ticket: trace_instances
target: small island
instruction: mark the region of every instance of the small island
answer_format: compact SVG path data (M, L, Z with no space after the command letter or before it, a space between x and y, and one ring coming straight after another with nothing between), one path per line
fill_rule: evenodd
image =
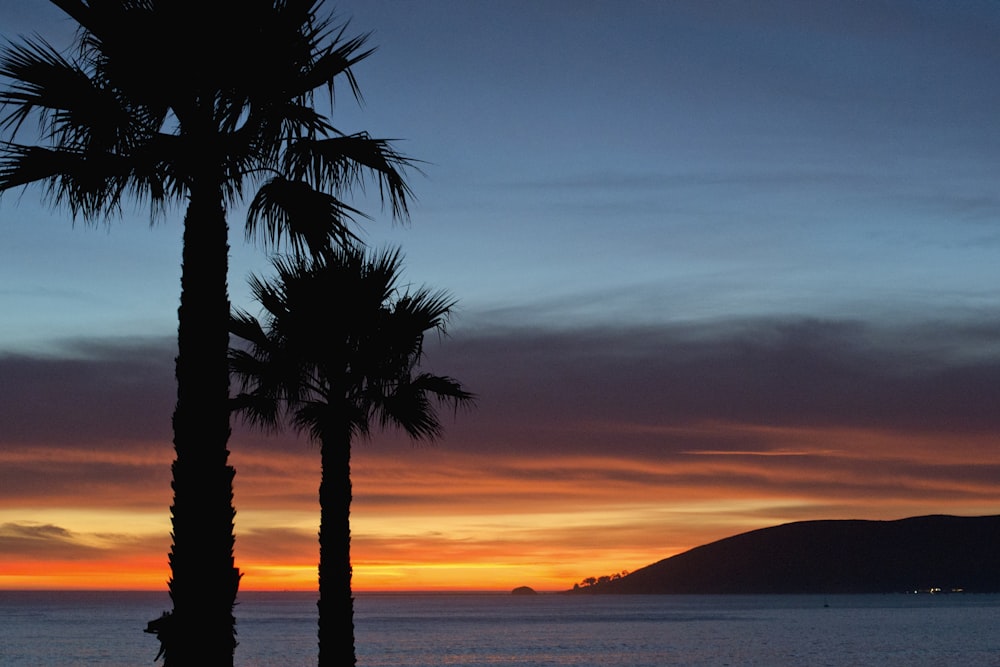
M529 586L521 586L514 588L511 592L512 595L537 595L537 592Z

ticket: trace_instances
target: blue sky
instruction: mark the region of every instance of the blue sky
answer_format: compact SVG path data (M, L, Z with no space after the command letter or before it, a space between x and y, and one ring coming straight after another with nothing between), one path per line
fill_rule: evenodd
M994 115L1000 104L1000 9L991 3L599 2L488 3L388 1L336 6L357 32L372 31L377 53L357 69L367 104L359 109L344 89L333 117L342 129L400 139L399 148L428 164L411 179L417 198L409 227L393 227L370 201L369 241L403 244L413 280L451 289L461 301L464 322L532 319L532 324L695 320L764 314L875 318L967 317L996 307L1000 133ZM41 208L37 191L5 195L0 205L6 236L2 258L3 309L19 315L1 336L8 344L49 337L171 332L175 315L179 212L151 231L141 211L103 229L70 228L65 212ZM0 26L6 36L33 30L63 41L67 27L56 9L0 2ZM243 278L264 256L234 233L233 301L244 296Z
M426 163L410 179L416 195L409 225L393 226L374 200L357 202L375 218L363 226L368 243L402 245L408 280L450 290L460 302L449 340L431 347L430 360L480 394L480 408L450 425L447 438L430 452L389 441L358 454L358 547L378 543L383 558L416 535L397 536L388 527L436 517L458 537L449 543L431 523L422 534L437 554L466 549L483 524L504 553L525 553L545 540L562 545L552 564L591 556L612 571L635 568L696 543L750 528L803 518L894 518L923 513L995 513L1000 505L1000 290L1000 5L994 2L845 1L503 2L369 0L335 5L354 31L370 32L378 51L355 70L366 99L360 109L342 87L333 117L340 130L398 139L398 149ZM150 229L145 211L132 212L104 227L72 226L66 212L47 209L31 189L0 197L0 430L0 443L21 457L0 470L0 500L24 510L0 518L19 526L51 520L35 512L45 496L94 494L93 487L29 463L34 449L81 442L108 456L70 471L84 479L129 479L166 518L172 349L179 289L180 210ZM0 34L39 32L58 44L68 39L67 23L47 4L0 0ZM234 305L246 307L245 276L268 269L264 252L243 242L241 212L234 209L230 284ZM449 518L424 486L382 491L387 475L407 479L416 471L436 481L433 492L456 488ZM237 429L233 446L239 480L256 480L252 457L269 446ZM131 441L160 457L143 472L117 469L115 453ZM622 546L615 553L587 521L608 522L591 504L615 510ZM249 481L236 492L242 517L275 503ZM597 571L568 572L554 564L543 576L572 583ZM263 544L269 527L260 517L253 524ZM483 474L480 496L468 487ZM57 525L84 533L66 517Z

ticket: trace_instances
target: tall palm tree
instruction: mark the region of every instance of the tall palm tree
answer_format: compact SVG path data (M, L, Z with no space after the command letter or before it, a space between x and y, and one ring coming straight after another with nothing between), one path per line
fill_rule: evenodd
M231 367L241 391L233 403L249 423L267 429L277 428L286 417L297 429L307 431L321 449L319 597L319 666L342 667L355 664L349 516L351 500L350 459L352 439L369 435L373 426L402 428L413 439L435 438L442 428L432 399L452 403L456 408L474 399L455 379L416 371L423 354L423 339L428 332L442 332L453 303L445 294L424 289L402 293L398 287L401 259L398 251L384 251L370 258L351 245L326 249L311 259L296 257L275 259L276 278L269 281L251 277L252 294L262 307L263 322L243 311L234 312L230 331L245 342L244 347L231 350Z
M8 45L0 56L0 75L8 80L0 94L0 192L37 182L52 205L66 205L74 216L93 223L118 213L127 200L148 206L156 219L173 204L185 205L176 375L178 396L173 418L174 440L171 569L172 612L152 624L168 665L231 665L236 642L233 609L240 576L233 557L233 469L228 462L228 208L242 199L245 187L262 185L250 209L246 232L276 243L284 238L316 240L328 235L347 235L344 225L358 212L342 201L345 194L365 180L374 179L396 218L405 218L409 191L402 174L409 161L386 142L363 133L342 135L313 105L315 91L328 90L332 109L334 79L344 79L357 98L359 94L351 67L369 55L365 36L349 38L320 15L321 0L217 0L208 4L193 0L50 0L78 24L76 45L64 53L36 36ZM27 120L38 119L40 131L26 144L21 139ZM324 220L321 231L300 220Z

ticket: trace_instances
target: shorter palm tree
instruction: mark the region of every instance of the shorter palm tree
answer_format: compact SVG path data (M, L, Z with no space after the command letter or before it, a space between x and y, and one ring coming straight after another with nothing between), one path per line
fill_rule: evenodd
M286 419L321 445L319 601L319 666L355 666L350 551L350 451L353 438L369 436L373 426L402 428L413 439L434 439L443 431L433 402L449 403L456 409L475 398L452 378L417 371L427 331L442 332L454 303L445 293L423 289L410 292L398 288L401 260L399 250L387 250L371 256L355 246L327 247L311 258L299 256L275 258L276 277L270 281L251 276L250 289L262 308L263 321L241 310L231 317L231 332L246 343L230 351L231 369L240 390L233 407L253 426L275 431Z

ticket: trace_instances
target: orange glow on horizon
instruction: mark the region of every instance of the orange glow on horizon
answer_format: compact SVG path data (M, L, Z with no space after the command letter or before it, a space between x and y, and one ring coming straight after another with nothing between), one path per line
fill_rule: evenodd
M811 519L895 519L923 514L987 515L1000 512L1000 492L981 466L1000 466L1000 453L990 435L955 438L949 435L800 427L783 428L736 424L703 424L659 429L666 442L694 442L714 433L722 447L674 446L673 451L607 456L568 453L537 456L464 452L460 444L408 451L359 447L353 463L352 552L355 591L508 591L523 584L542 591L566 590L585 578L640 568L702 544L757 528ZM0 589L57 589L166 590L170 539L168 470L162 488L123 480L107 487L79 479L80 487L64 496L50 495L35 503L20 497L0 510ZM244 574L241 590L316 590L318 552L317 451L307 447L284 449L273 455L233 448L236 469L236 560ZM0 453L0 460L31 465L29 451ZM152 466L144 457L107 457L108 461ZM755 447L724 446L750 436ZM629 433L628 424L608 425L608 432ZM84 456L73 465L87 466Z

